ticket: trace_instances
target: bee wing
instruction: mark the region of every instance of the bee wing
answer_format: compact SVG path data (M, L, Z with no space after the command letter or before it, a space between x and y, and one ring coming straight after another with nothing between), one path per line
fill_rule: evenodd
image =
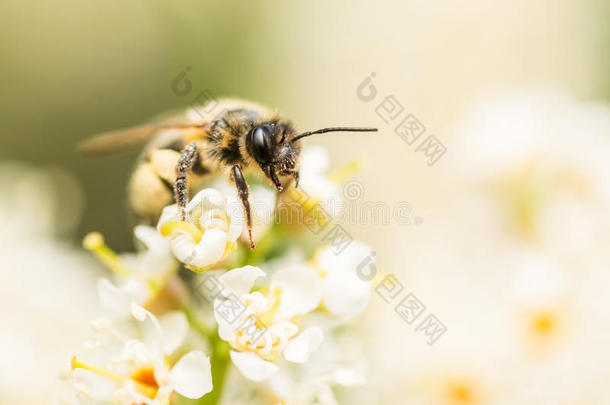
M95 136L79 144L77 150L82 154L86 156L101 156L116 153L143 144L149 140L161 130L199 128L203 127L206 123L198 123L169 124L157 125L151 125L139 126L102 133Z

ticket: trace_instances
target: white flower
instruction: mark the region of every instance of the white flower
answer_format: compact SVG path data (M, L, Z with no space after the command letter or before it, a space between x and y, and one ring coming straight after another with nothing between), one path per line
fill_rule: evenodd
M329 178L328 173L330 165L330 158L327 150L320 146L311 146L303 148L300 157L299 172L300 176L299 183L299 188L310 198L320 203L322 208L334 218L341 213L343 207L342 200L342 194L340 186Z
M219 336L232 345L231 357L234 364L246 378L256 381L264 381L279 370L275 363L283 358L288 361L298 363L306 362L310 355L322 342L322 332L319 327L313 326L301 331L295 320L295 316L305 314L318 307L323 292L320 280L314 269L306 266L298 266L288 267L275 273L270 282L268 294L251 290L256 280L266 274L260 269L250 265L227 272L218 279L222 287L222 296L214 301L215 317L219 325Z
M357 341L349 336L342 336L340 340L335 339L331 334L323 346L314 352L306 365L295 364L285 365L279 373L270 378L268 384L276 397L275 401L288 405L305 405L314 404L333 405L337 403L332 388L336 386L351 387L362 385L365 381L365 367L361 348Z
M372 249L359 241L353 241L341 253L336 253L332 247L324 249L318 256L315 262L315 266L318 270L323 283L323 306L332 314L345 319L353 317L361 313L367 306L370 299L371 291L369 280L366 279L370 273L370 266L375 266Z
M252 234L255 239L260 239L270 228L273 223L277 192L268 187L261 185L254 184L249 186L249 199L252 215ZM211 187L220 191L231 198L233 202L238 204L236 209L241 210L242 206L238 199L236 187L223 178L211 183ZM241 238L245 241L249 241L249 237L246 227L243 228Z
M135 253L125 253L117 255L106 245L102 236L97 233L91 233L86 236L83 242L84 247L93 252L115 275L116 286L107 279L103 279L98 282L98 292L102 307L107 314L116 317L128 315L131 302L144 306L157 296L177 269L177 263L170 252L168 241L157 232L152 226L135 226L134 231L136 239L145 248Z
M182 221L176 204L164 208L157 227L162 234L169 237L171 250L178 260L197 272L210 267L226 258L236 245L236 241L242 232L244 224L243 213L240 202L234 198L228 197L215 189L203 189L188 204L186 208L187 221Z
M202 351L192 351L185 354L174 364L170 364L170 356L181 344L188 331L187 319L182 312L171 312L158 319L153 314L141 307L133 304L131 313L136 320L135 325L117 325L106 319L97 320L93 325L99 336L98 340L89 343L88 347L92 349L91 356L96 358L95 362L90 362L75 356L72 361L72 372L69 378L79 397L104 403L163 405L168 405L172 391L188 398L199 398L212 390L211 364L208 357Z

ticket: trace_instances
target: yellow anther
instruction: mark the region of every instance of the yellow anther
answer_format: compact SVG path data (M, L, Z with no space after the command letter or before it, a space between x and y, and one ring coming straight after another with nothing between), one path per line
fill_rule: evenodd
M85 236L82 243L84 248L88 250L93 250L100 246L104 246L104 239L102 235L98 232L91 232Z
M91 252L107 267L112 271L120 275L128 275L131 271L126 267L125 267L116 253L106 245L103 236L97 232L94 232L87 234L83 240L83 247Z
M163 236L169 236L173 231L178 229L186 232L193 237L196 243L200 243L199 242L204 233L194 225L188 222L184 221L171 221L164 224L160 227L160 231Z

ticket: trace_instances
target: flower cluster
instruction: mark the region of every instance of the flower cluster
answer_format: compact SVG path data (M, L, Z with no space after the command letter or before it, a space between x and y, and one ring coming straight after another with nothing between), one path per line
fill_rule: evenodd
M143 307L133 304L131 310L132 320L125 322L116 322L104 317L93 322L92 326L97 338L87 343L88 354L97 360L86 360L75 356L72 360L70 380L75 390L75 399L85 402L89 400L109 403L130 404L168 404L173 391L188 398L199 398L212 390L212 380L210 360L202 351L193 350L181 356L177 361L173 361L173 355L184 341L188 331L188 325L185 315L178 311L170 312L158 318Z
M253 185L251 192L257 249L249 250L241 204L226 183L217 181L210 186L196 193L186 207L186 221L181 220L176 204L165 207L156 227L136 226L133 231L140 248L136 253L117 254L108 247L100 234L90 233L82 242L113 274L113 279L99 279L98 290L101 316L91 323L96 336L85 344L85 354L73 358L70 370L64 375L70 386L66 398L67 403L102 403L166 405L180 402L181 397L200 399L206 403L236 403L247 389L250 403L334 403L333 385L351 386L362 382L364 373L361 359L343 358L339 353L337 340L349 335L348 323L366 309L371 293L369 282L358 277L357 266L370 252L370 248L355 240L339 254L329 247L318 247L298 224L281 224L273 214L276 207L275 193L262 185ZM327 165L322 151L315 149L308 153L302 178L310 198L305 209L338 198L338 187L326 173ZM232 387L224 383L230 379L242 379Z

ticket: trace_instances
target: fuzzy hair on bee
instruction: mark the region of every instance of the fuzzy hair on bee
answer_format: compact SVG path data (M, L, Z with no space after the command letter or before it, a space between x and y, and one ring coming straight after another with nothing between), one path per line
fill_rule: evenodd
M156 124L134 127L101 134L82 143L78 149L85 155L96 156L112 153L143 143L147 143L130 178L128 186L129 202L138 223L156 223L163 208L175 201L178 206L182 220L187 220L185 212L190 190L198 188L213 176L224 176L235 185L244 210L251 248L255 247L252 234L252 219L248 186L244 174L264 176L279 193L291 182L298 186L299 173L298 161L301 150L300 139L311 135L329 132L366 132L378 130L373 128L331 127L299 134L290 121L285 119L278 113L261 105L245 101L228 99L213 102L213 113L205 120L184 118L177 120L173 117ZM212 109L205 106L201 110Z

